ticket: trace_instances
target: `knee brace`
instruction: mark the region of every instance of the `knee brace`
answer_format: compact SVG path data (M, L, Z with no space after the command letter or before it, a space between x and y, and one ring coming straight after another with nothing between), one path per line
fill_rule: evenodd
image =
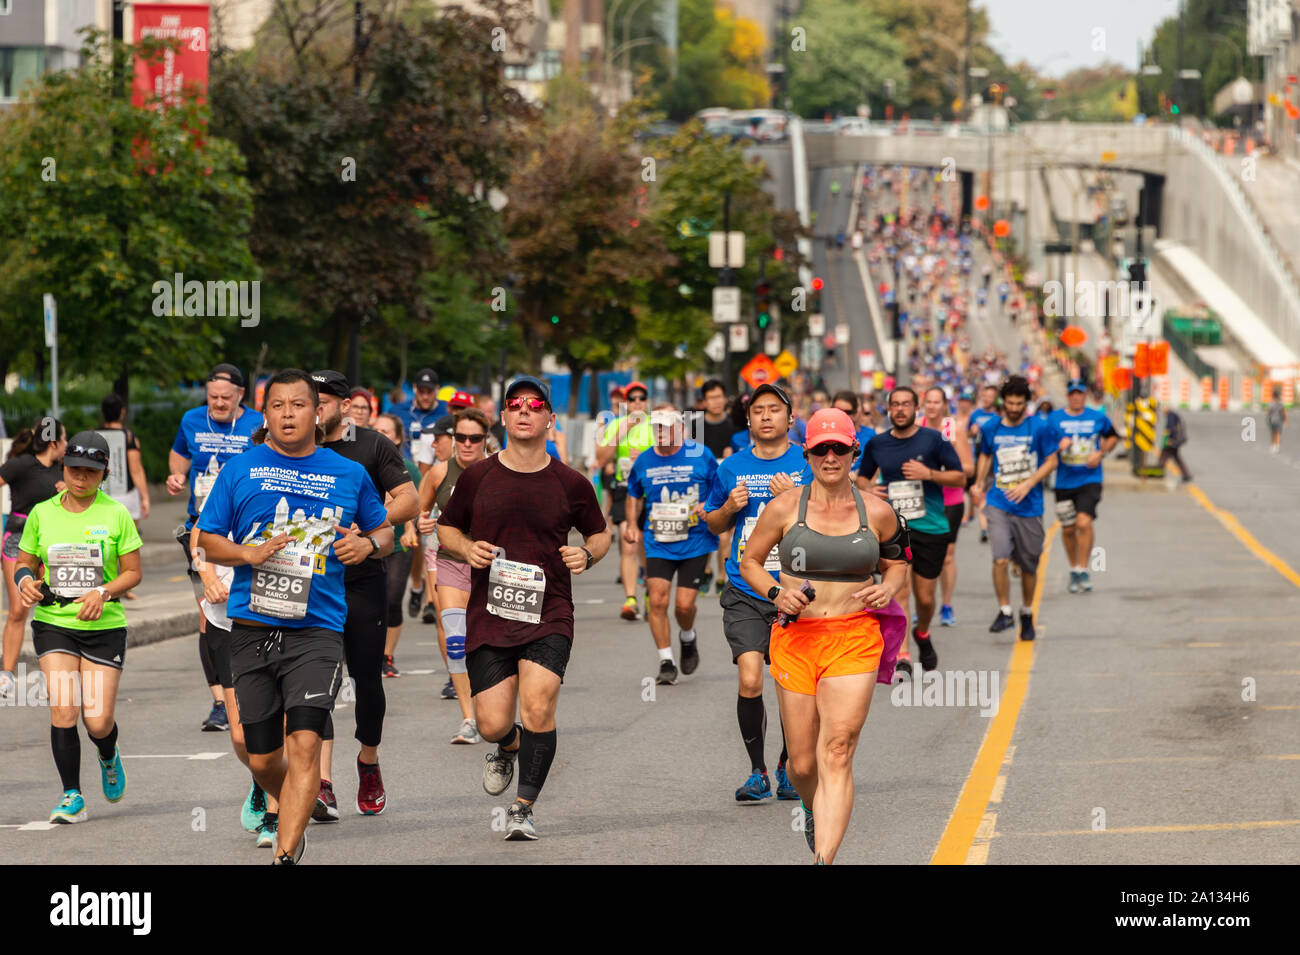
M467 673L466 657L466 610L457 607L441 610L441 618L446 636L446 644L449 673Z

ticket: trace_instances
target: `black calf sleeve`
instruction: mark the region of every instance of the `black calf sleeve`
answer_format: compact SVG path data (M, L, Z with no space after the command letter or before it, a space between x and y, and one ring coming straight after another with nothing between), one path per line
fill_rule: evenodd
M68 727L59 727L51 726L51 746L55 763L64 790L79 790L80 744L77 726Z
M523 728L519 759L520 777L518 788L518 798L530 801L536 800L544 784L555 755L557 735L555 730L539 733L535 733Z
M750 698L738 695L737 708L737 717L743 741L750 759L752 770L764 773L767 771L764 755L764 741L766 729L766 711L762 696Z
M105 738L97 738L88 733L88 735L98 750L100 759L105 762L109 761L114 757L118 735L118 727L115 722L110 732Z

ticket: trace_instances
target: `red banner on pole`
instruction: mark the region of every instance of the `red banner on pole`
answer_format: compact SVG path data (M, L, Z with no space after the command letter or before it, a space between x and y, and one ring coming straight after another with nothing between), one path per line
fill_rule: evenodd
M197 5L153 4L137 3L132 6L134 18L134 42L138 44L145 39L175 39L180 43L176 51L167 50L160 59L147 62L137 57L133 90L133 104L140 107L149 99L156 97L165 105L173 105L178 102L183 88L196 86L205 91L208 83L209 33L209 7Z

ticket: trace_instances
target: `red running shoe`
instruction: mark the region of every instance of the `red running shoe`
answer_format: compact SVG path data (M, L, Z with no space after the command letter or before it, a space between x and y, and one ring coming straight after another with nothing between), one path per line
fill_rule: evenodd
M358 759L356 765L359 783L357 797L357 810L361 815L378 815L386 809L386 795L378 763L368 767Z
M338 821L340 816L335 795L330 781L322 779L318 796L312 814L312 819L319 823Z

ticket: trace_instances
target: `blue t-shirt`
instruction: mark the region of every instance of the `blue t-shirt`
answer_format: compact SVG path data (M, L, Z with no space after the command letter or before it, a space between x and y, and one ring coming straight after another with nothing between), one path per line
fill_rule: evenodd
M688 440L673 455L663 455L655 448L639 454L628 476L628 493L630 497L644 499L649 517L653 517L655 504L686 504L689 512L708 498L719 464L705 445ZM647 557L680 560L711 553L718 548L719 538L708 530L706 522L692 512L688 515L685 540L665 542L656 539L654 520L646 521L645 552Z
M221 470L197 528L251 546L287 530L296 540L260 566L235 566L227 607L228 616L291 628L320 627L342 633L347 613L343 566L331 546L340 537L332 525L350 526L354 522L364 531L372 530L387 521L383 501L363 466L327 449L319 448L306 457L288 457L263 444L250 449ZM281 609L301 600L305 589L306 615L268 613L266 607ZM262 611L249 608L254 584L263 592L257 601Z
M1085 466L1086 459L1100 448L1101 440L1116 434L1112 424L1103 412L1086 408L1078 415L1071 415L1066 408L1055 410L1048 417L1048 422L1055 430L1060 463L1055 473L1055 487L1062 490L1076 488L1084 485L1103 482L1102 466L1091 468ZM1059 451L1059 442L1062 437L1071 439L1071 445L1063 451Z
M992 456L994 481L987 498L987 503L1009 513L1025 517L1042 516L1042 483L1037 483L1025 498L1014 504L1006 498L1005 492L1028 478L1057 450L1058 438L1055 429L1043 419L1035 416L1028 416L1013 428L1000 420L982 428L978 454Z
M987 411L980 409L975 409L971 413L968 424L968 431L973 436L977 430L981 430L990 422L996 421L1000 418L1000 414L995 411Z
M858 429L856 437L860 448L859 453L852 466L852 470L856 473L859 468L865 452L865 448L867 443L876 432L869 426L863 426Z
M906 519L909 529L924 534L942 536L950 532L944 504L943 487L933 481L906 479L901 468L906 460L916 460L934 470L962 470L960 459L951 442L945 441L938 430L921 426L912 436L900 439L887 430L873 436L864 448L859 474L868 479L879 470L887 489L891 505Z
M780 457L768 460L757 457L749 447L719 463L705 506L707 511L715 511L725 503L731 491L743 482L748 489L749 497L746 508L735 515L735 531L732 538L731 552L725 564L729 584L754 597L767 597L755 594L741 576L739 564L746 542L762 511L772 496L769 489L771 478L778 473L791 474L797 487L809 484L813 481L811 470L804 459L802 449L792 445ZM779 578L779 571L771 570L774 581Z
M405 431L407 440L402 442L402 452L407 457L412 457L412 447L425 430L431 429L436 422L450 412L445 402L436 401L430 411L422 411L415 405L415 401L412 399L393 406L389 411L402 421Z
M218 471L230 460L247 450L251 445L251 435L264 424L263 414L243 406L236 420L224 425L212 420L205 404L183 414L171 451L190 459L189 481L190 491L187 514L194 515L200 513L208 493L211 479L204 476L203 495L197 493L200 476L206 475L213 458ZM193 527L193 521L187 516L186 528Z

